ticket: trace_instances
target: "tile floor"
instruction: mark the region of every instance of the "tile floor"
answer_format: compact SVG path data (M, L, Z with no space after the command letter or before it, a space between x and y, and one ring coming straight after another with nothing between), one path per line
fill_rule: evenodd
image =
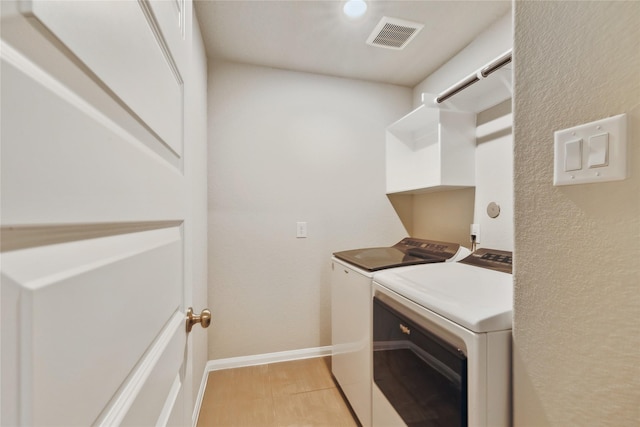
M198 427L211 426L238 427L324 426L328 427L353 426L359 425L332 378L329 358L313 358L308 359L264 365L214 371L209 374L208 380L198 420Z

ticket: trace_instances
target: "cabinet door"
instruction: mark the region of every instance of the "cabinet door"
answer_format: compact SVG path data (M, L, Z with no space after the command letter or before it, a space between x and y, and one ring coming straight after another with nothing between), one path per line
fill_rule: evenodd
M185 254L184 229L187 199L184 160L184 79L187 74L188 38L184 37L191 5L182 1L34 1L2 2L2 181L2 408L2 425L142 425L191 424L185 384L191 381L186 364L189 354L184 319L191 286L184 276L185 263L191 262Z
M372 309L371 278L359 273L354 270L334 261L332 265L331 279L332 283L332 372L363 426L371 426L371 399L372 361L371 335Z

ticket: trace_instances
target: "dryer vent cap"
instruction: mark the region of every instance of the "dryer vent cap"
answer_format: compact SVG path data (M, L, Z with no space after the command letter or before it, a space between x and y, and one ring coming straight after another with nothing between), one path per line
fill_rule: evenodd
M367 40L367 44L378 47L400 50L404 48L420 31L425 26L422 24L401 19L388 17L384 16L379 22Z

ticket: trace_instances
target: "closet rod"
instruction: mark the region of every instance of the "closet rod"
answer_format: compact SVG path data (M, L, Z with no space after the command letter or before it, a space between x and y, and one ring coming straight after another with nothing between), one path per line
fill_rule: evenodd
M511 62L512 58L512 51L510 50L505 53L487 65L477 72L469 76L441 93L436 97L436 101L438 104L443 102L484 78Z
M462 81L440 94L436 99L437 103L441 103L477 82L481 79L475 75L473 75Z
M509 51L498 58L481 70L481 75L485 78L494 72L508 64L512 61L512 53L513 52Z

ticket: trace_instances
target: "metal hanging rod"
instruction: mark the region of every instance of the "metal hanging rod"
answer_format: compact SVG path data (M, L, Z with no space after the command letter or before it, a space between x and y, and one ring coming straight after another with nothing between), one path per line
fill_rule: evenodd
M441 103L467 88L480 80L479 76L475 75L470 76L452 87L441 93L436 99L437 103Z
M509 50L475 73L462 80L441 93L436 98L436 103L440 104L455 95L477 82L493 73L506 65L512 61L512 51Z
M494 72L510 63L512 60L512 53L510 49L509 51L504 54L489 64L481 70L480 74L485 78Z

